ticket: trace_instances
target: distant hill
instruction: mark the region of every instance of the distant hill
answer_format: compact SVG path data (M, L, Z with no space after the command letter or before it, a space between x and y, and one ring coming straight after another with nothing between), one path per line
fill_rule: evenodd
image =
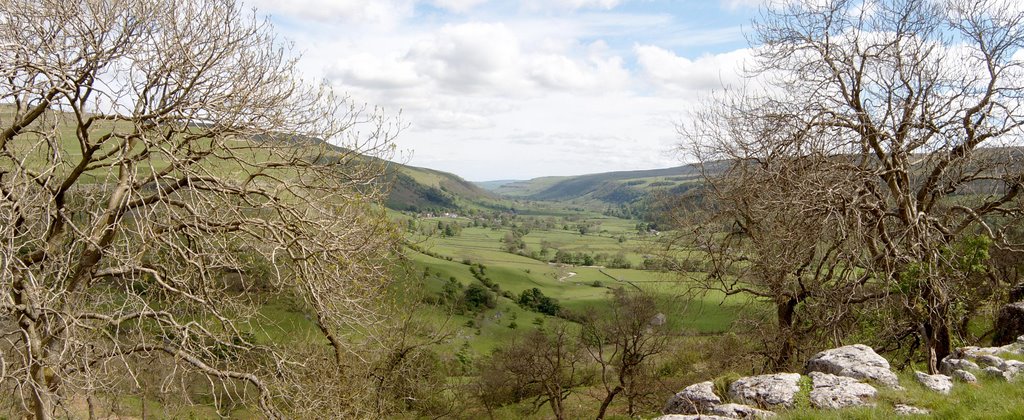
M496 180L492 181L487 181L473 182L474 184L483 189L489 191L494 191L503 186L513 183L518 182L522 182L519 180Z
M390 162L387 178L391 188L385 205L392 209L406 211L451 210L464 209L468 207L492 207L498 204L498 198L493 194L462 178L450 173L424 168L409 166Z
M589 202L595 204L626 204L636 202L652 193L659 192L682 193L700 184L700 169L695 164L670 168L647 170L611 172L563 177L545 177L511 183L499 186L494 192L505 197L535 200Z

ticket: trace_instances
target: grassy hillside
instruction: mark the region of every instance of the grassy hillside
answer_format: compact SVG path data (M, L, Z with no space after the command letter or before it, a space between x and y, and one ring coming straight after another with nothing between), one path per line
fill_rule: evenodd
M522 181L518 180L493 180L495 181L490 181L474 182L475 185L485 190L490 191L494 191L503 186Z
M521 198L533 200L558 201L571 201L578 204L591 204L595 206L616 205L637 202L653 193L660 192L683 193L699 183L700 171L699 167L691 165L677 167L649 170L612 172L566 177L546 177L506 184L495 189L495 193L512 198Z
M453 174L435 170L404 165L390 162L387 180L390 185L390 190L386 203L387 208L405 211L426 211L455 210L478 207L492 207L500 204L498 199L491 193Z

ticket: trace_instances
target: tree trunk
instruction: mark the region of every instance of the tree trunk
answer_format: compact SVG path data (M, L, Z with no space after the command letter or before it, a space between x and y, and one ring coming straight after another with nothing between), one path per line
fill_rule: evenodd
M795 338L793 335L793 326L795 314L795 309L799 301L795 298L791 297L784 301L777 303L777 319L780 336L783 340L780 346L779 351L775 359L775 364L774 368L787 368L793 359L796 348Z
M599 412L596 418L598 420L602 420L606 413L608 407L617 394L623 390L623 387L620 385L612 389L605 398L602 402L600 407Z
M32 377L32 382L30 402L32 414L36 420L52 419L53 407L53 398L50 386L50 381L47 374L48 369L43 362L41 353L35 353L30 356L32 360L30 362L30 373ZM29 340L33 342L30 346L34 349L41 349L36 336L33 334L29 336ZM33 333L35 328L30 328Z
M29 407L31 411L30 416L37 420L47 420L52 418L53 408L53 393L51 389L54 385L48 377L48 368L45 363L46 359L46 347L39 330L39 324L42 317L33 306L35 294L21 279L15 279L12 290L12 297L16 304L25 305L19 318L18 322L25 339L28 366L31 379L28 383L30 388Z
M563 411L562 402L559 394L559 397L554 397L550 399L550 404L556 419L561 420L565 419Z
M949 333L949 329L944 320L938 319L933 319L924 325L924 333L926 341L926 352L929 374L939 374L938 367L941 361L951 353L951 343Z

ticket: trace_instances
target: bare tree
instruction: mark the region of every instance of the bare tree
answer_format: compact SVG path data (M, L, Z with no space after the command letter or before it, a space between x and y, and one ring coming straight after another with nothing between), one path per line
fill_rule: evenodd
M759 159L745 159L739 156L729 165L713 164L706 167L707 187L701 193L712 207L696 226L694 258L704 258L706 275L692 280L696 293L713 290L728 296L748 296L775 309L769 312L754 311L749 315L761 330L762 356L767 370L789 369L802 360L802 353L816 350L822 340L837 341L848 330L852 306L884 295L875 286L864 281L871 273L858 269L857 263L862 252L856 239L864 234L845 208L852 200L851 193L836 187L846 182L833 170L830 159L807 156L796 158L782 154L769 154ZM754 132L736 133L744 137L788 136L793 133L784 126L763 125ZM686 210L682 223L694 225L693 213ZM776 328L762 329L770 321Z
M71 415L70 401L78 396L114 395L136 387L141 368L154 361L170 367L164 385L189 375L201 377L231 398L252 399L267 417L282 418L282 392L294 392L291 372L302 370L302 360L287 357L292 347L254 340L262 321L252 289L298 296L333 348L336 372L352 350L345 325L375 323L375 299L383 288L394 232L375 203L383 194L377 181L383 162L366 156L389 157L394 127L377 112L366 112L324 88L302 84L289 51L275 38L269 24L243 12L233 0L164 1L160 0L10 0L0 4L0 256L0 312L0 389L15 408L40 419Z
M527 398L533 398L534 408L538 409L545 404L549 405L556 419L569 418L564 402L572 394L573 389L583 384L586 378L582 373L583 357L577 337L567 324L560 323L549 331L535 330L525 334L506 346L497 350L485 364L481 372L479 398L500 398L517 401ZM485 401L485 406L490 410L490 403Z
M627 398L627 414L631 417L636 415L636 401L651 391L649 372L652 359L666 349L668 336L665 332L666 322L665 315L659 312L657 303L653 297L643 292L628 292L621 288L615 290L609 314L593 314L583 328L583 341L591 358L600 365L601 380L605 390L605 396L602 401L596 419L603 419L611 403L620 393Z
M754 80L745 90L727 93L691 125L681 128L692 150L704 163L728 161L740 166L767 168L759 185L784 181L792 172L770 170L771 166L796 168L808 164L813 169L794 175L800 183L792 192L778 197L761 196L757 205L793 217L807 216L833 232L799 252L820 253L832 248L837 234L856 246L843 245L838 264L824 264L823 269L853 270L854 286L887 295L881 308L889 317L878 330L890 339L912 336L922 337L930 370L949 352L963 295L975 271L985 269L987 246L1013 247L1002 231L1018 223L1023 210L1019 196L1024 180L1020 147L1024 87L1019 53L1024 45L1024 14L1016 2L996 0L857 0L800 1L777 3L765 10L753 29ZM818 270L790 271L788 283L799 282ZM823 257L811 257L809 268L822 267ZM819 235L823 230L811 229L806 235Z

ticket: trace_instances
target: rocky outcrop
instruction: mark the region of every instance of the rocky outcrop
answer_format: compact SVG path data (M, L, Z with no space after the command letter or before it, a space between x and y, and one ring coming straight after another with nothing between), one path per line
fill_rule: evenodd
M775 416L775 413L746 405L731 403L722 404L721 398L714 393L714 386L712 382L703 382L689 386L673 396L667 403L663 411L666 415L679 415L679 417L664 416L659 418L670 419L696 418L707 419L721 418L744 419L763 419ZM699 415L699 417L685 417L685 415Z
M887 360L876 353L870 347L860 344L856 344L819 352L807 362L805 372L819 372L858 379L871 380L892 388L899 388L898 377L893 373Z
M852 345L819 352L807 362L806 367L810 381L810 390L806 388L808 382L801 382L802 376L793 372L743 377L729 384L727 399L715 394L715 384L709 381L691 385L670 398L664 409L665 415L657 420L722 419L762 419L776 416L770 409L781 408L805 407L808 399L811 407L819 409L838 409L861 406L875 406L878 391L874 385L879 384L900 389L897 376L892 372L888 361L865 345ZM1024 335L1013 343L995 347L960 347L940 363L940 369L944 374L930 375L923 372L915 372L915 379L925 387L941 394L950 394L954 386L953 381L970 384L978 383L978 375L988 375L1009 381L1024 375L1024 361L1014 360L1013 354L1024 354ZM897 415L929 415L929 410L908 405L897 404L892 408Z
M948 375L957 370L969 371L972 370L979 370L981 369L979 365L969 360L965 359L949 358L948 357L940 363L940 371Z
M1001 366L1005 361L1001 358L993 355L987 354L983 354L976 357L977 363L982 366L994 366L998 367Z
M1013 343L1017 337L1024 335L1024 302L1016 302L1004 306L1000 311L995 325L995 329L993 339L993 343L997 345L1004 345Z
M728 404L723 404L713 407L709 412L709 414L738 419L765 419L777 416L776 414L770 411L762 410L746 405L730 403Z
M972 384L977 382L977 377L969 371L959 369L952 372L951 375L952 378L960 382Z
M796 393L799 392L799 382L801 375L794 373L780 373L740 378L731 384L729 390L729 397L736 401L748 404L756 405L763 408L782 407L793 407Z
M1004 358L1004 356L1024 354L1024 336L1020 336L1013 342L1002 346L986 347L969 346L958 348L948 357L941 362L941 370L950 375L953 371L962 370L968 373L980 370L984 375L1003 379L1008 381L1013 380L1024 372L1024 362Z
M1009 381L1013 378L998 368L993 366L989 366L982 371L987 376L1001 379Z
M877 392L876 388L852 378L819 372L811 372L810 376L813 382L813 387L810 393L810 402L814 407L826 409L836 409L855 406L869 406L874 404L871 400L876 396Z
M663 413L668 414L698 414L709 413L711 409L722 402L721 398L714 393L714 384L709 381L692 385L685 388L670 398L663 409Z
M930 390L944 394L949 394L953 388L952 378L948 376L939 374L931 375L919 371L915 371L915 379Z
M1000 369L1014 377L1024 371L1024 362L1016 360L1005 360L999 367Z

